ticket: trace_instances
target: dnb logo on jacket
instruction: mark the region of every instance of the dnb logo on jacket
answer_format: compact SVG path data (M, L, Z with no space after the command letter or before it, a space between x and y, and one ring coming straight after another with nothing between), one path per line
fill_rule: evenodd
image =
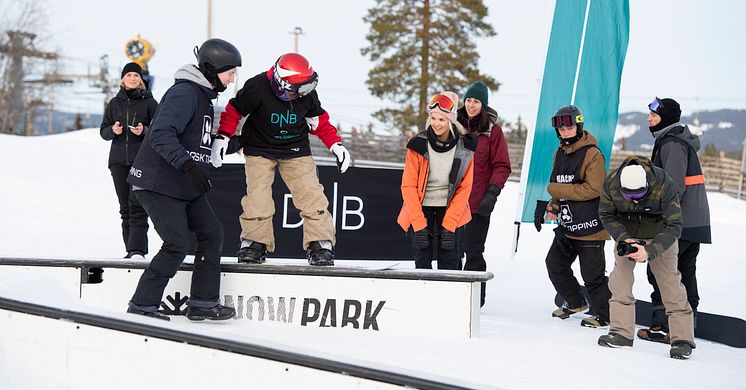
M283 140L288 139L295 138L300 136L300 134L290 134L288 130L282 129L288 125L296 125L298 122L297 115L289 110L287 110L284 114L280 113L270 113L270 124L276 125L280 128L279 133L273 136L274 138Z
M200 144L200 148L204 149L211 150L212 139L211 135L212 127L212 118L206 114L203 118L203 122L202 129L203 133L201 137Z

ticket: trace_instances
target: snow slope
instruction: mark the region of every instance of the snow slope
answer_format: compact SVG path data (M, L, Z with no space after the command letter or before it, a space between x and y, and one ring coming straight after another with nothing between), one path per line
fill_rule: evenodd
M538 234L530 224L523 224L518 255L511 259L510 250L518 188L518 183L509 183L498 200L487 244L488 269L496 276L487 286L487 304L482 310L481 337L476 339L410 337L346 334L344 329L288 329L265 323L244 322L218 327L176 319L171 326L232 338L288 345L297 350L358 361L365 360L441 377L478 383L488 387L531 389L538 388L577 388L581 386L600 386L604 388L635 388L722 389L743 388L746 381L746 349L737 349L700 340L691 360L679 362L669 358L667 345L636 341L634 349L616 350L598 347L595 340L606 331L579 327L582 315L564 321L552 318L554 291L547 277L543 261L553 235L548 225ZM58 135L30 138L0 134L0 257L119 258L123 255L116 199L107 166L108 144L100 139L96 128ZM738 242L746 236L746 203L718 193L709 193L715 244L703 246L699 257L700 310L746 318L746 291L743 286L746 270ZM637 266L635 296L649 300L650 288L646 281L643 266ZM19 290L19 283L0 280L0 295L27 294ZM0 364L0 377L6 378L24 370L20 367ZM150 252L155 253L162 242L151 228ZM12 357L4 356L0 345L0 363L12 361ZM608 273L614 262L607 245ZM223 262L234 262L236 258L224 258Z

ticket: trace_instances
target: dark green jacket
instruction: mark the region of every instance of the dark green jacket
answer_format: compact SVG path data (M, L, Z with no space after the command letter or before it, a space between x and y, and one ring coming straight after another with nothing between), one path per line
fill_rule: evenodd
M649 260L653 260L660 255L679 239L682 231L683 223L680 204L676 187L671 178L660 168L653 166L649 159L637 156L630 156L622 164L605 179L604 185L599 206L599 216L605 228L617 242L630 238L636 238L646 240L645 248L647 252ZM637 161L646 170L649 191L645 198L636 203L623 198L620 191L620 181L619 177L621 170L633 161Z

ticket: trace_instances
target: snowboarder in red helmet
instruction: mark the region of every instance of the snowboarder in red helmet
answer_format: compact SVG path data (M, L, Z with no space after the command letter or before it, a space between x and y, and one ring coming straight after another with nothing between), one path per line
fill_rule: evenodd
M272 69L272 78L270 81L272 88L278 98L287 101L307 95L315 89L318 82L318 76L311 66L306 58L299 54L295 53L289 53L279 57Z
M228 141L235 133L240 120L247 116L237 143L231 143L230 150L242 148L246 161L247 194L242 200L243 212L239 219L242 228L240 249L237 254L239 263L265 263L267 252L274 252L275 244L272 220L275 210L272 198L272 186L277 168L292 194L294 205L298 208L303 219L303 249L307 251L308 263L315 266L330 266L334 264L335 229L328 208L328 200L324 194L310 149L309 134L317 136L336 158L341 174L350 166L351 158L335 128L329 121L329 114L322 108L316 89L319 77L305 57L296 53L288 53L279 57L268 71L260 73L248 80L221 114L218 134L212 148L211 160L214 167L221 166L224 153L229 152Z

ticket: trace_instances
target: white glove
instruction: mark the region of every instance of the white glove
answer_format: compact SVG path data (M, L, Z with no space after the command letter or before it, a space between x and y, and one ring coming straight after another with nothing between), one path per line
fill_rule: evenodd
M337 142L331 146L330 150L335 156L337 160L337 164L340 171L340 173L345 173L349 167L351 162L351 156L347 149L340 143L342 142Z
M222 135L217 135L213 141L211 151L211 162L214 167L217 168L221 167L228 147L229 139Z

